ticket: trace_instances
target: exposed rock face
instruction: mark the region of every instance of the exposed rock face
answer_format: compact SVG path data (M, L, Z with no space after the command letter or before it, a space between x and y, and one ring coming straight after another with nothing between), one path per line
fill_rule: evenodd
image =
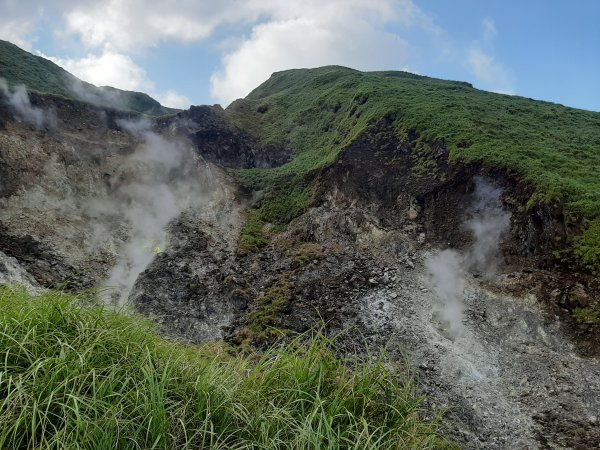
M567 239L569 231L559 210L512 208L527 197L524 189L511 185L507 176L476 166L447 167L442 147L431 146L440 155L431 173L417 174L410 142L400 142L385 132L385 127L356 141L320 176L320 204L296 220L268 248L239 262L247 275L237 282L257 288L247 311L238 312L227 334L233 343L244 343L258 316L266 311L265 299L285 281L288 291L280 307L278 317L269 321L269 326L301 332L322 321L332 333L342 332L349 351L368 343L373 347L392 345L394 358L400 360L405 350L419 369L419 378L435 404L449 409L448 420L454 435L467 448L594 448L600 441L600 428L596 411L600 406L598 360L582 358L576 353L596 354L597 341L571 341L579 326L565 326L556 314L565 315L548 291L561 285L563 307L586 303L596 288L592 279L565 273L552 262L551 252ZM434 314L440 303L427 287L423 261L434 248L465 248L472 238L463 224L473 197L474 175L483 175L505 187L503 201L514 217L509 235L501 243L505 259L497 278L485 281L473 275L468 276L463 319L464 335L453 337ZM545 226L531 228L543 213ZM546 243L549 232L560 238Z
M0 253L0 284L23 286L29 293L34 294L42 292L43 288L36 282L34 278L21 267L16 259L8 256L1 252Z
M600 362L578 357L558 316L544 312L542 303L534 296L514 297L505 293L501 279L492 286L481 285L477 280L470 279L466 291L462 335L456 338L449 336L443 324L436 319L435 311L440 302L430 291L421 289L427 283L420 260L425 254L418 252L414 272L397 266L393 272L397 281L363 295L355 301L363 306L352 323L372 347L386 345L395 358L401 358L401 352L405 350L417 368L420 380L434 405L446 408L450 428L465 448L499 449L514 448L594 448L600 441L600 424L597 413L600 407L600 398L598 394Z
M195 106L174 116L161 119L156 122L156 129L160 132L185 137L190 140L198 152L208 161L230 168L272 167L280 165L288 161L291 156L291 151L272 148L264 148L257 139L233 124L219 105L214 106Z
M41 98L36 107L52 112L56 120L54 128L40 130L26 123L8 119L0 130L0 193L0 251L16 258L43 286L50 287L64 284L73 289L97 286L107 279L121 252L134 237L132 233L157 226L156 216L172 208L175 215L186 204L209 210L215 198L225 194L232 183L220 169L207 162L193 150L193 144L184 136L179 135L164 139L144 128L143 118L137 115L102 109L61 99ZM135 214L142 201L160 204L152 214ZM10 117L11 110L0 101L0 112ZM152 242L140 242L138 247L150 246Z
M495 279L486 281L471 275L467 278L461 336L453 336L436 314L441 302L430 289L423 261L433 251L432 245L414 240L422 231L406 226L412 221L410 213L394 217L397 227L391 227L357 199L352 205L339 195L329 197L291 225L268 249L239 262L244 268L236 282L257 288L247 310L237 312L228 336L231 342L242 343L253 323L253 314L266 310L262 299L285 279L290 292L271 326L300 332L322 322L332 334L342 333L339 352L352 352L367 345L372 349L386 346L392 359L401 361L407 353L433 405L447 409L446 420L451 432L464 448L594 448L600 441L600 425L596 412L600 406L600 367L597 359L581 358L569 336L571 332L556 315L547 311L536 276L532 273L511 272L509 268ZM581 299L586 288L579 286L572 291Z
M194 342L221 340L223 332L222 328L230 323L234 312L242 306L237 302L230 300L225 277L236 270L234 248L230 237L239 233L239 221L233 222L229 216L220 221L217 217L214 221L203 220L197 213L188 210L169 225L169 242L165 251L159 254L138 278L130 297L138 311L156 318L163 328L170 333ZM229 214L235 215L235 211L230 209Z

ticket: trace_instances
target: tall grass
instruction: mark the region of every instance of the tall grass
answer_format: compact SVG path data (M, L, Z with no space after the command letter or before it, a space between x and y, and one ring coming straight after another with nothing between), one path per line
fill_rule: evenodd
M0 288L0 448L157 449L189 448L214 449L401 449L450 448L450 444L439 436L437 422L420 418L420 399L410 378L402 375L379 359L350 362L334 357L331 342L322 336L302 337L287 346L269 351L256 361L248 357L229 356L217 347L199 347L170 342L158 336L150 323L141 319L100 308L60 293L48 293L34 298L21 290Z

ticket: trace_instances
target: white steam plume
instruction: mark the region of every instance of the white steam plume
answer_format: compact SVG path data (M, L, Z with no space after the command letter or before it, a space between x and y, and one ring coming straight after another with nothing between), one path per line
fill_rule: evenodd
M500 260L499 244L501 238L508 230L510 223L510 214L503 209L501 198L502 190L492 185L481 177L475 177L475 184L474 201L469 211L469 216L464 225L473 235L473 241L470 247L464 252L451 249L446 249L427 258L425 264L431 289L441 302L440 308L438 312L440 318L451 334L456 337L462 333L463 292L465 285L465 275L470 272L475 272L489 278L495 274Z
M438 311L440 318L448 328L448 330L452 335L457 336L461 334L462 326L463 300L463 293L465 285L464 270L464 256L455 250L447 249L427 258L425 262L431 288L434 293L442 302L441 307Z
M496 272L499 261L499 245L502 235L508 231L510 224L510 214L503 209L501 198L502 190L480 177L475 177L475 184L474 201L470 209L470 217L464 225L472 232L474 238L472 246L467 255L468 269L489 277L493 276Z
M207 170L200 174L197 159L191 149L180 143L168 141L150 130L149 123L145 121L135 122L119 122L119 125L143 140L136 150L124 163L117 178L119 184L111 194L110 199L96 200L90 203L87 213L101 222L110 222L110 217L119 216L128 224L127 239L119 254L119 258L105 285L115 289L114 300L118 300L119 306L124 304L138 276L164 247L166 243L165 226L186 208L200 204L207 196L201 175L208 175Z
M127 106L126 101L122 92L116 89L108 87L97 87L88 84L77 79L73 79L69 87L70 89L79 99L96 106L111 107L117 109L126 109Z
M13 109L15 113L16 118L32 125L39 129L46 127L54 127L56 124L56 118L53 113L31 105L30 100L25 87L21 86L17 87L15 91L10 90L5 79L0 78L0 92L7 100Z

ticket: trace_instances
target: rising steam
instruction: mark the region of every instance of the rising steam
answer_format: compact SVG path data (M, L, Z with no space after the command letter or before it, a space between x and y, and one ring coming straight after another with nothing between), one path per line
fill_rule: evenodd
M503 209L501 198L502 190L492 185L481 177L476 177L473 203L468 212L468 217L464 224L473 236L473 241L470 247L463 252L451 249L446 249L427 258L425 262L431 288L441 302L440 308L437 312L441 320L453 336L458 336L462 333L463 294L465 283L465 274L470 273L476 273L488 278L495 274L500 260L499 244L502 236L508 230L510 223L510 214Z
M427 258L425 264L429 278L429 282L432 290L441 303L438 313L441 319L448 328L452 335L457 336L461 334L462 326L462 315L464 307L462 298L465 285L464 271L465 261L465 257L455 250L450 249L446 249Z
M85 102L102 107L109 107L117 109L127 109L128 105L124 92L114 88L106 86L102 87L98 87L82 81L74 77L69 85L69 88L74 95L79 99Z
M487 278L495 275L500 259L499 245L501 237L508 231L510 224L510 214L504 210L501 200L502 190L480 177L475 177L475 184L474 201L469 211L470 217L464 224L472 233L474 240L467 254L468 270L478 272Z
M138 276L166 245L166 225L184 210L205 200L207 196L204 184L208 172L198 173L199 162L197 156L183 143L169 141L151 131L148 121L130 122L122 121L119 125L140 139L140 143L133 154L128 157L117 174L113 176L116 183L108 199L97 199L89 204L87 214L96 218L99 224L110 222L110 218L116 216L121 220L125 219L128 228L126 241L105 285L114 289L113 299L121 305L125 302Z
M17 119L30 124L34 126L38 129L55 126L56 122L56 116L50 111L45 110L32 106L25 87L21 86L17 87L15 91L10 90L5 79L0 78L0 97L4 97L12 108Z

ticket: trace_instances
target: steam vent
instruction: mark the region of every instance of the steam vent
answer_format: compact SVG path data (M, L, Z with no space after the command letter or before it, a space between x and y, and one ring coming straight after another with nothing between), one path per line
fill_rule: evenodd
M339 66L279 71L229 106L168 107L144 93L92 85L61 68L88 80L80 62L30 53L7 41L0 41L0 449L600 449L600 113L478 89L466 82L442 80L403 71L361 71ZM249 42L223 57L224 70L212 75L213 91L219 95L236 62L275 29L272 22L253 26ZM96 32L87 63L101 47L119 70L129 70L128 46L143 45L134 39L112 47ZM161 48L171 11L160 7L153 44ZM75 40L74 26L88 17L83 9L73 9L65 33ZM126 22L145 37L146 12L139 22ZM238 81L254 75L250 58ZM324 4L319 21L337 18ZM200 32L189 23L189 43ZM373 19L367 14L357 42ZM320 34L303 33L307 46Z

